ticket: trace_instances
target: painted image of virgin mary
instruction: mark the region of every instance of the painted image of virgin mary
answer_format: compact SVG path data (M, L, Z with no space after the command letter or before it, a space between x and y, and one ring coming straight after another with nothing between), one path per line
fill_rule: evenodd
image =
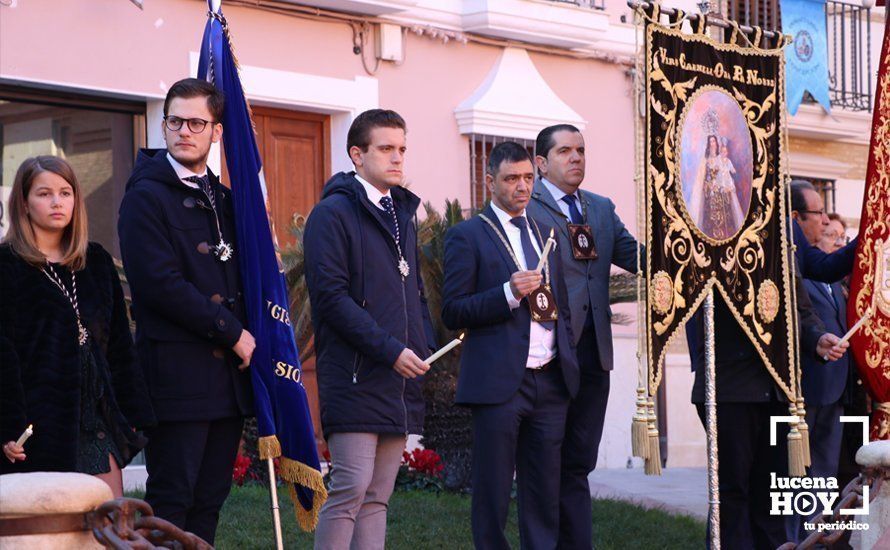
M744 215L737 195L735 179L736 170L729 157L727 141L718 135L712 134L707 136L707 142L705 154L697 171L689 204L689 212L694 222L703 233L716 240L723 240L732 237L741 227L744 221Z

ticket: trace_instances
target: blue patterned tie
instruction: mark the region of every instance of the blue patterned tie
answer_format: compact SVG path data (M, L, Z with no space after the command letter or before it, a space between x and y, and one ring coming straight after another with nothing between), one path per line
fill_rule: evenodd
M583 224L584 221L582 215L577 206L577 198L572 194L568 195L564 195L561 200L568 204L570 214L571 222L574 224Z
M515 226L520 229L521 244L525 258L526 269L531 271L533 267L536 267L539 261L539 255L533 246L529 235L527 219L521 215L517 217L511 218L510 222Z
M394 204L391 197L385 196L380 199L379 203L384 209L387 214L387 219L390 231L395 239L397 244L399 243L400 239L399 231L396 214L394 208Z
M511 218L510 222L520 229L520 238L527 270L532 270L537 267L540 258L531 241L528 228L528 223L525 217L520 216ZM555 326L553 321L542 321L539 324L548 330L553 330Z

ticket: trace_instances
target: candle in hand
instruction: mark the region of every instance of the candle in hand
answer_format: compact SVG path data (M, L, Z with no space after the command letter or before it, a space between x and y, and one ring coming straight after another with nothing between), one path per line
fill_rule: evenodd
M22 447L27 440L33 433L33 425L29 425L27 429L25 429L15 444L19 447Z
M860 319L841 339L835 346L839 346L848 341L852 337L855 332L859 330L864 323L870 318L874 311L874 307L872 306L867 309L865 313Z
M549 236L546 242L545 247L542 253L537 266L536 271L540 272L543 268L547 260L549 253L551 249L556 243L554 236L554 232L552 228L551 229Z
M450 342L445 346L426 359L425 363L429 365L440 358L451 350L457 346L462 343L465 333L461 333L459 337L455 339Z

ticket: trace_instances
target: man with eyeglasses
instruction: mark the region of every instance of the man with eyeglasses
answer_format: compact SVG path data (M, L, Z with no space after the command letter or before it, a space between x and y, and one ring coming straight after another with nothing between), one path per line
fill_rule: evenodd
M844 413L844 406L851 366L849 354L831 360L811 354L801 354L801 384L806 407L806 421L809 431L811 462L808 475L812 477L837 477L844 429L839 417ZM796 242L798 247L807 246L819 249L823 253L832 252L841 248L835 244L839 237L836 229L832 228L832 219L825 213L823 199L811 183L801 180L792 181L791 196L792 218L798 223L805 237L806 242ZM828 332L837 335L844 335L848 329L846 317L846 300L843 288L839 282L819 281L808 278L803 281L803 286L816 313ZM812 521L817 514L809 516L792 515L786 519L787 537L793 541L801 541L811 533L804 528L804 521ZM829 231L833 233L833 240L828 244L824 238Z
M229 492L244 417L252 414L252 394L248 368L255 345L253 336L244 328L245 316L238 265L231 194L206 167L211 145L222 138L223 95L206 81L187 79L174 83L166 96L162 126L166 149L140 151L120 209L118 225L123 262L133 298L132 310L137 324L136 344L159 424L148 432L149 442L145 450L147 472L146 499L157 515L213 544L220 509Z
M827 254L812 243L818 243L823 232L829 224L829 218L825 211L823 198L810 181L798 179L790 181L792 210L791 215L791 224L799 271L803 278L829 283L836 282L849 274L852 270L858 238L831 254Z

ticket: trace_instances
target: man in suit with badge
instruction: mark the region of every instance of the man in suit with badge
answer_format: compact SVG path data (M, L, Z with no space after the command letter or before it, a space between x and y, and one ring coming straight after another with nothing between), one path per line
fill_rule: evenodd
M608 198L580 189L585 173L585 145L581 131L568 123L543 128L536 139L536 159L539 177L535 183L528 209L531 216L555 227L558 235L557 251L562 261L564 279L568 288L569 304L580 372L580 390L569 406L562 452L561 468L559 548L588 549L592 547L591 501L588 475L595 468L609 393L613 356L609 300L609 280L611 265L633 272L637 271L637 244L616 213L614 204Z
M446 235L442 317L445 325L454 330L466 329L455 402L472 408L473 423L472 504L472 530L475 547L489 549L509 549L504 533L515 467L516 472L521 546L529 549L555 548L559 529L559 481L560 453L569 401L578 389L578 370L568 298L558 251L547 252L551 226L526 213L535 177L530 154L516 142L505 142L491 149L485 179L493 200L479 215L452 228ZM537 269L542 255L548 259L541 270Z

